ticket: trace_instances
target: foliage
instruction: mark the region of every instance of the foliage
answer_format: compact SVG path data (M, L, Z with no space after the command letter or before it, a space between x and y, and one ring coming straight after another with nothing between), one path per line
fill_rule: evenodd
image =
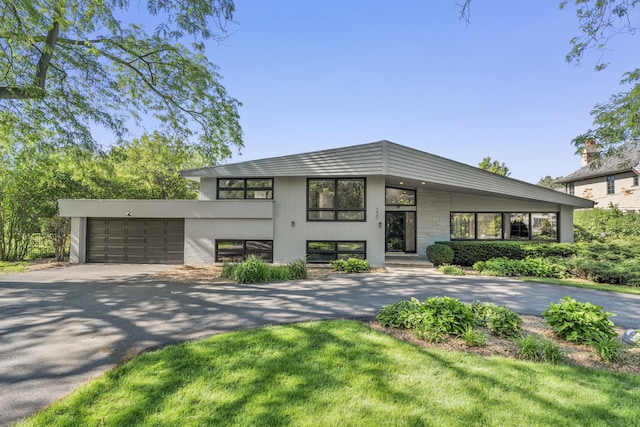
M497 160L492 161L491 157L484 157L482 161L479 164L479 168L502 176L509 176L510 174L509 168L504 164L506 163L501 163Z
M445 245L453 249L454 257L451 263L463 266L471 266L478 261L485 261L493 258L504 257L514 259L521 259L526 256L523 248L523 244L518 242L490 242L472 241L468 242L458 241L453 241L449 242L438 242L435 244Z
M224 262L221 269L221 277L230 279L237 283L253 283L275 281L284 281L306 279L308 275L306 264L303 260L296 260L285 266L272 266L254 257L248 259L239 263Z
M333 270L351 273L356 273L369 271L370 266L368 261L355 258L351 258L347 259L341 259L335 260L331 262L331 266Z
M535 426L602 425L631 426L639 424L637 391L640 387L640 376L572 366L558 366L474 355L435 349L425 350L371 329L367 325L353 321L299 323L215 335L205 340L188 342L144 353L93 379L20 424L28 426L200 425L227 426L269 425L324 426L392 425L397 426L427 425L434 426L520 425Z
M619 362L624 349L624 345L617 337L613 337L603 337L595 340L590 343L594 348L596 352L601 359L606 362Z
M518 348L518 353L521 358L538 362L545 362L555 364L559 363L564 357L563 353L559 345L554 341L543 338L539 339L532 335L524 335L526 336L521 336L516 339L516 345Z
M563 184L558 183L557 181L563 178L561 177L552 178L549 174L544 177L540 178L537 184L537 185L551 189L555 190L559 190L563 188Z
M387 327L409 329L416 327L420 322L421 304L417 299L412 298L408 301L402 301L389 305L383 307L376 316L376 318L381 325Z
M177 137L189 139L210 163L231 155L230 145L242 146L236 100L228 96L214 65L205 56L205 42L224 39L227 23L233 19L234 5L231 0L147 1L145 6L125 0L113 1L52 2L45 0L19 1L1 0L0 7L0 100L7 115L20 122L17 134L21 139L29 136L38 126L51 131L57 136L51 143L60 146L72 145L95 147L90 129L96 125L112 132L119 139L125 135L128 122L133 121L138 126L153 116L166 131ZM138 15L145 11L158 24L148 32L140 23L143 17L126 24L132 12Z
M433 297L424 301L422 305L422 309L426 314L424 322L428 326L437 330L441 330L452 336L460 337L467 328L472 327L476 324L476 319L470 305L464 303L454 298L443 296L445 297Z
M444 274L451 275L461 276L466 274L464 270L461 268L457 266L451 265L443 265L438 268L438 271Z
M492 306L489 311L487 324L490 330L496 335L500 337L511 338L519 336L522 330L522 321L521 316L504 306Z
M640 214L632 212L623 212L614 205L610 205L609 208L582 209L574 211L574 240L577 242L610 242L619 239L627 239L631 237L640 237Z
M543 315L547 324L552 328L557 336L571 342L582 344L586 344L617 336L613 328L613 323L608 317L613 315L612 313L603 311L602 307L593 304L588 302L579 302L567 296L562 299L559 303L550 302L550 307L544 310Z
M494 274L505 276L518 277L525 276L563 278L566 277L566 272L559 264L554 262L548 258L537 258L527 257L523 260L503 258L496 258L485 261L476 262L473 266L474 269L482 273L487 270Z
M486 333L475 329L471 327L466 328L461 335L461 337L465 342L466 345L470 347L480 347L485 346L487 341L487 337Z
M449 264L453 261L454 257L454 252L452 248L446 245L436 243L432 245L427 246L426 253L428 258L435 266L439 266L445 264Z
M640 266L637 261L640 256L640 246L632 241L613 241L609 243L602 243L596 242L588 244L576 244L578 250L575 256L563 261L566 268L573 276L593 281L599 283L606 283L631 286L640 286Z

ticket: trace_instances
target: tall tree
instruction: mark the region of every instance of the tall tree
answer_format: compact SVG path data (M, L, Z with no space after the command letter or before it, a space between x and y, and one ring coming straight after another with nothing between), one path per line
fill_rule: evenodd
M549 175L544 176L546 177L541 177L538 182L537 185L555 190L561 190L563 187L563 185L556 182L562 177L553 178Z
M482 161L479 164L479 168L502 176L509 176L510 174L509 168L504 163L500 163L497 159L492 161L491 157L484 157Z
M96 125L108 129L121 139L125 133L127 122L132 120L138 123L153 115L175 137L189 138L211 164L231 155L231 146L242 147L242 142L237 110L239 103L227 94L214 65L204 55L205 42L225 37L227 23L233 19L234 5L232 0L150 0L139 2L121 0L0 0L0 109L10 113L23 123L22 132L27 133L34 131L29 125L41 126L55 132L57 145L78 144L93 148L96 144L90 130ZM158 22L155 28L146 29L140 21ZM125 23L133 13L144 16L132 23Z
M578 0L568 1L564 0L559 2L559 9L569 8L569 3L573 3L580 32L570 40L571 48L565 59L571 63L580 63L586 51L596 50L602 53L595 67L597 71L604 69L607 65L604 61L606 51L611 40L620 35L635 35L640 28L638 23L640 0ZM581 153L586 142L596 139L604 156L617 154L628 146L640 144L640 67L623 74L620 83L625 89L611 96L607 102L597 104L591 112L594 127L575 137L571 142L577 147L577 152ZM470 8L472 0L465 0L459 3L461 18L468 21L470 17Z

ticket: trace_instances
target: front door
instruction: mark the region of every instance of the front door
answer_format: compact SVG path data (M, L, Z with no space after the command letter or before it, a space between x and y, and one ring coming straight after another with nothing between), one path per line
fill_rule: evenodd
M400 212L386 212L386 252L403 252L416 253L416 234L415 211L402 211Z

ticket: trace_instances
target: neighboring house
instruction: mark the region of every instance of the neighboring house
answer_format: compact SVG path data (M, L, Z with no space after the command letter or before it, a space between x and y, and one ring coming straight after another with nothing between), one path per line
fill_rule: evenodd
M593 207L591 201L513 179L387 141L185 171L181 175L200 183L200 200L59 200L60 214L72 218L71 261L75 263L94 262L145 262L205 264L254 256L277 264L305 258L310 262L325 262L344 257L367 258L373 266L384 265L386 255L409 253L425 257L426 247L433 242L453 239L476 240L539 240L573 242L573 209Z
M611 204L616 205L620 210L628 212L640 212L640 187L638 181L638 176L640 172L640 147L634 146L626 148L620 154L607 157L599 157L599 151L594 142L588 142L583 151L581 158L581 168L556 182L565 184L565 192L570 195L574 195L594 201L596 207L606 208Z

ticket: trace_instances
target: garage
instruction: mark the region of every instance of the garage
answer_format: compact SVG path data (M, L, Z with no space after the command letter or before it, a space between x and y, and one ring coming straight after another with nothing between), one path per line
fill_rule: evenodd
M143 263L180 264L184 263L184 219L132 218L87 218L87 262L102 263Z

